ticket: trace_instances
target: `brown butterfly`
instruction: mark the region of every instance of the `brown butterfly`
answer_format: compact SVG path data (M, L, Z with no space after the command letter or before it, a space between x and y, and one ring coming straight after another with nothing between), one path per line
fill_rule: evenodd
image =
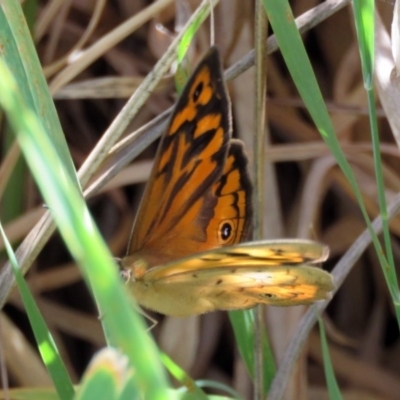
M323 262L329 256L327 247L315 242L299 240L265 241L236 244L251 238L252 189L242 142L231 138L231 107L223 77L222 67L217 49L213 46L199 64L188 82L173 112L168 128L162 137L152 170L133 229L127 255L121 262L123 273L135 298L141 305L166 315L179 316L194 315L216 310L246 309L260 303L275 305L291 305L306 304L329 298L334 287L331 274L309 264Z

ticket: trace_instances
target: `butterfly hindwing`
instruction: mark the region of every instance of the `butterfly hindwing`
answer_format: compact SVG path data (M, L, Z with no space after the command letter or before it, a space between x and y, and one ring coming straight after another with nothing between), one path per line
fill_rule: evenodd
M221 268L207 269L175 275L153 283L154 287L153 293L160 294L164 300L160 303L157 302L158 311L167 315L184 316L203 313L215 310L230 310L250 308L258 304L263 304L279 306L285 306L305 304L310 304L316 301L329 299L333 286L331 275L325 271L312 266L302 264L294 266L284 265L273 267L262 266L247 268ZM150 299L148 304L142 303L152 310L152 301L156 299L156 295ZM173 294L180 293L181 299ZM181 301L183 297L186 301Z
M334 287L331 275L313 264L324 261L328 255L327 247L314 242L298 241L252 242L199 254L172 262L162 267L155 267L143 276L143 282L134 283L132 289L139 302L147 307L168 315L181 316L203 313L217 309L227 310L248 308L258 304L266 304L282 306L305 304L330 298L330 293ZM302 258L301 252L306 253L306 258Z

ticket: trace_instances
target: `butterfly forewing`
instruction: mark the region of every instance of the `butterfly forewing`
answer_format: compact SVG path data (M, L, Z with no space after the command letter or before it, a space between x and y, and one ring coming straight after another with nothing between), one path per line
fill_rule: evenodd
M251 218L251 186L246 167L247 161L241 145L231 140L231 115L229 99L223 79L221 63L216 48L212 48L200 63L189 80L174 110L167 130L162 137L151 175L145 191L134 227L128 252L131 258L135 255L148 261L149 266L156 265L197 252L238 242L248 235Z

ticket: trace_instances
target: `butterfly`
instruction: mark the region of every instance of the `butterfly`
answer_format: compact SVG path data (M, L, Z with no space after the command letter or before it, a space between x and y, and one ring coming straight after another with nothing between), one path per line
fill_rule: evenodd
M231 106L224 80L220 57L216 47L211 47L189 79L174 109L167 129L162 136L149 180L147 184L131 235L127 256L121 260L122 274L132 294L140 305L163 314L173 316L189 316L217 310L245 309L260 304L280 305L284 306L306 304L330 298L330 293L334 288L332 276L316 266L328 257L328 247L315 242L304 240L283 240L240 243L251 239L252 187L247 167L247 161L242 142L232 138Z

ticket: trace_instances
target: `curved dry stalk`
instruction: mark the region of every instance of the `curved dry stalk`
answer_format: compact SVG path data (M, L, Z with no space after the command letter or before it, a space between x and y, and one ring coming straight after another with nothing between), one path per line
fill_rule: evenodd
M300 33L303 33L311 29L316 26L321 22L340 10L347 5L351 3L351 0L326 0L325 2L304 13L295 20L296 25ZM228 81L235 78L254 65L254 50L253 50L227 70L224 75L224 78ZM270 54L279 48L274 34L267 39L267 53Z
M36 22L35 26L34 37L35 42L39 42L43 37L47 31L51 23L53 23L55 18L60 11L64 4L64 0L56 0L48 3L43 7L39 17Z
M291 340L276 374L268 395L268 400L280 400L283 396L288 380L312 328L316 322L318 317L325 309L328 305L329 301L313 305L309 308L302 318L296 332L296 336ZM336 286L335 293L340 287L347 276L359 258L372 241L368 228L364 231L347 251L333 269L332 273ZM388 216L389 220L395 216L400 210L400 194L398 194L388 207ZM382 221L381 217L377 217L372 224L374 230L378 235L382 229Z
M256 37L255 66L256 70L255 77L255 89L254 87L255 105L254 115L255 121L255 136L253 140L254 170L253 216L252 220L253 228L253 239L260 240L264 237L264 214L262 211L265 206L265 195L264 174L265 168L264 161L265 137L267 133L266 118L266 106L267 76L266 72L267 64L266 59L267 51L267 47L264 39L267 35L268 27L268 22L263 3L261 0L257 0L255 11L255 39ZM262 306L258 305L255 309L254 359L254 399L262 399L265 391L264 384L263 335L265 324L264 311Z
M60 69L66 65L71 55L81 50L86 44L100 22L100 19L106 4L106 0L97 0L92 14L88 25L76 44L69 50L67 54L58 59L49 65L46 65L43 69L44 75L47 77L51 76L58 72ZM42 36L43 33L37 31L36 41L40 39L39 32Z
M130 34L135 31L167 6L172 3L172 0L159 0L152 4L120 25L115 29L101 38L94 44L83 52L79 58L73 63L68 66L57 75L49 85L51 93L55 93L63 86L74 78L88 66L96 60L102 55ZM201 4L198 9L202 8Z

